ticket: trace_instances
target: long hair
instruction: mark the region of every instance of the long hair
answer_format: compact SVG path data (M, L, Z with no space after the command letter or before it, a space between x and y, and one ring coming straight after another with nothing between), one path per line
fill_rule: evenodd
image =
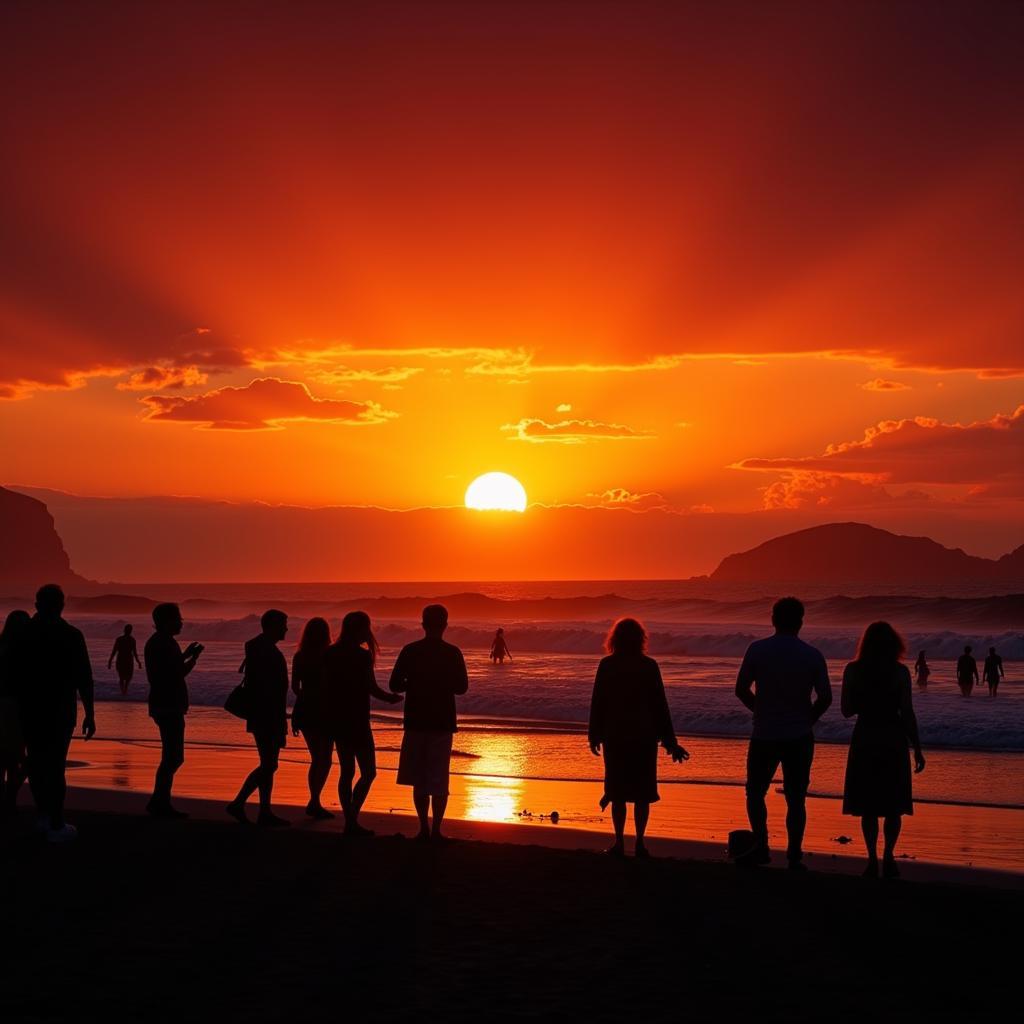
M323 617L313 617L308 620L304 627L298 647L299 651L306 655L315 656L323 653L331 643L331 635L329 623Z
M13 643L25 630L31 622L31 616L27 611L16 609L10 612L6 618L0 637L0 644L5 645Z
M894 663L900 660L906 650L903 638L888 622L880 621L870 624L865 630L859 642L855 662L877 664Z
M624 617L619 619L614 623L606 637L604 645L606 652L610 654L640 654L646 651L648 635L643 625L637 619L630 617Z
M353 611L346 614L342 621L339 643L345 643L357 646L365 646L371 657L371 663L375 664L380 648L379 644L373 633L369 616L364 611Z

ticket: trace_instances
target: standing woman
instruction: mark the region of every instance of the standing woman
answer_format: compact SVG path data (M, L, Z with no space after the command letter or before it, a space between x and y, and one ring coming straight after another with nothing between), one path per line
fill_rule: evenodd
M266 827L289 826L288 820L274 814L271 805L274 777L278 767L279 751L286 745L287 719L288 670L285 658L276 645L287 635L287 614L272 608L261 616L261 634L245 643L245 658L240 668L244 673L244 685L247 703L246 730L253 735L259 756L259 766L248 775L236 797L226 808L227 812L241 823L248 823L245 808L248 798L258 789L260 807L257 824Z
M915 663L915 675L917 683L922 690L926 688L931 671L926 659L926 652L921 650Z
M108 672L112 665L116 666L120 689L122 696L127 695L128 688L134 674L134 666L143 667L137 652L137 643L133 635L133 628L131 624L126 624L122 634L115 641L110 655L108 659Z
M358 817L376 775L375 746L370 721L370 696L394 705L402 700L401 695L382 690L376 682L374 668L380 647L373 633L369 616L363 611L352 611L343 618L339 638L326 652L324 674L326 711L331 736L337 746L340 768L338 792L345 819L344 834L356 837L369 836L374 833L359 824ZM354 782L357 763L359 768L359 780Z
M331 643L330 625L323 617L314 617L307 622L292 662L292 689L296 697L292 715L293 736L301 733L309 751L311 760L308 775L310 799L306 807L306 815L318 820L329 819L335 816L321 805L321 794L331 769L333 744L324 701L324 656Z
M875 622L868 626L861 639L855 660L846 666L843 679L841 705L844 717L857 717L850 745L845 779L843 813L860 817L868 856L864 877L878 877L877 839L879 818L884 818L884 847L882 873L886 879L900 876L895 861L895 848L901 829L902 814L913 815L911 771L907 747L908 739L914 750L915 772L922 772L925 766L916 719L912 706L910 672L900 660L906 648L902 639L888 622Z
M632 618L621 618L612 626L605 643L607 655L600 663L596 675L590 711L588 739L592 753L597 757L603 750L605 769L604 795L601 801L602 808L611 802L615 841L607 853L619 857L624 856L624 832L628 803L633 803L636 832L636 857L650 857L644 841L650 804L659 800L657 785L657 755L659 742L677 763L687 759L689 755L676 739L658 663L646 655L647 635L642 623Z

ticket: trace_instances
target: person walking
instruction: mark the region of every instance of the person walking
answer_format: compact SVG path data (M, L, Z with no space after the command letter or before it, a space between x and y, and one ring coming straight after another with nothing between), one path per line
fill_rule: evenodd
M324 658L331 643L331 635L329 623L323 617L312 617L306 624L292 662L292 688L295 698L292 714L292 735L302 735L311 756L307 777L310 798L305 809L308 816L317 820L331 819L335 816L321 805L321 795L332 765L333 742L325 705Z
M117 672L121 694L125 697L134 674L134 669L136 665L141 669L142 665L138 657L136 640L133 635L133 628L131 624L125 624L122 635L115 640L107 665L108 672L114 664Z

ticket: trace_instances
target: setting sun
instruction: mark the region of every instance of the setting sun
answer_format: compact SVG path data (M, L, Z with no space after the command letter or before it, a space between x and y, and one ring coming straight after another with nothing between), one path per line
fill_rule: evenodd
M521 483L509 474L501 472L490 472L477 477L467 488L464 501L467 508L479 510L497 510L523 512L527 504L527 495Z

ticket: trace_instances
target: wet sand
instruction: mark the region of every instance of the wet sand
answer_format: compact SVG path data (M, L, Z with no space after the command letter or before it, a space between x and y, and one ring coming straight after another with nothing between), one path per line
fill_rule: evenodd
M511 833L534 838L553 831L566 846L597 835L474 823L452 827L479 838L436 847L401 837L411 825L407 818L376 816L382 834L371 840L345 840L329 824L308 826L294 810L295 827L275 832L205 819L219 807L188 802L196 817L186 822L154 822L139 813L140 796L78 789L71 794L81 838L73 846L48 846L29 833L30 814L0 844L4 867L17 884L5 886L5 920L19 922L5 965L4 1008L15 1019L279 1020L289 1018L511 1020L531 1018L693 1020L837 1020L941 1017L985 1021L1015 995L1016 945L995 940L1004 924L1020 919L1024 900L1021 890L906 880L884 883L825 873L794 874L781 870L742 872L728 864L686 859L615 861L588 851L506 843ZM674 845L667 851L687 855L703 851Z

